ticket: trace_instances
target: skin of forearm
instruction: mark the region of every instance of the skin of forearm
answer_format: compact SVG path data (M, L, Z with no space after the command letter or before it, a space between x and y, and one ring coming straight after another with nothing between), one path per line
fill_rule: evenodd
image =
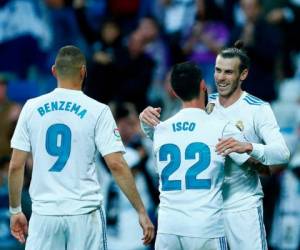
M16 207L20 206L21 202L21 194L23 185L24 177L24 172L25 166L21 167L14 167L12 163L9 168L8 178L9 198L9 202L10 206L15 208Z
M134 179L132 175L132 174L127 166L120 166L120 167L113 169L111 167L111 171L114 178L121 189L131 203L133 207L137 210L138 213L144 213L145 209L139 194L136 187Z

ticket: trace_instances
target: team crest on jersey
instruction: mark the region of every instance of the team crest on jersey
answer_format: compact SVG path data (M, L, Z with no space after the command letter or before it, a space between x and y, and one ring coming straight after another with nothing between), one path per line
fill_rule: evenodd
M215 104L213 103L208 103L206 107L206 113L209 114L212 112L215 106Z
M236 122L235 126L241 131L245 130L244 129L244 125L242 121L240 120Z
M121 140L121 136L120 135L118 127L117 129L116 127L113 131L114 134L116 139L119 140Z

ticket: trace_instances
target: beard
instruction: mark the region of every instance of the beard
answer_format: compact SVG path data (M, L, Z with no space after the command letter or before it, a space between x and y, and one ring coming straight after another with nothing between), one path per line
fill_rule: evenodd
M219 83L217 82L216 84L217 90L220 96L225 97L230 97L239 87L239 81L238 79L230 83L224 83L226 84Z

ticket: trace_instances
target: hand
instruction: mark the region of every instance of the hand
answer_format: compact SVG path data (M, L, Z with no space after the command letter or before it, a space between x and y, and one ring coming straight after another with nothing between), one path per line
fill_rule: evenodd
M75 9L84 7L85 5L85 0L73 0L73 6Z
M10 226L12 235L21 243L25 243L25 239L28 233L28 223L26 218L24 214L22 213L17 213L19 214L11 215L10 222Z
M267 21L273 24L277 24L281 22L283 19L284 21L284 10L280 8L276 8L278 9L274 9L268 13L266 19L267 17Z
M93 58L94 61L98 63L100 63L106 65L112 63L113 60L112 60L111 56L107 53L101 51L99 52L94 53Z
M143 236L142 241L143 239L143 244L146 245L150 244L154 237L154 226L151 221L147 214L146 213L142 213L140 214L139 215L139 222L143 230Z
M224 139L219 139L219 143L216 146L216 151L217 153L222 155L225 156L233 152L238 153L250 153L253 149L252 144L247 142L241 142L231 137L230 138Z
M198 22L195 23L193 27L192 34L194 36L198 38L198 39L202 37L201 36L203 32L204 28L204 24L203 23L198 21Z
M244 42L245 46L251 46L254 42L255 37L253 36L255 36L254 31L255 33L255 28L254 23L250 22L249 22L245 24L244 27L242 34L241 39Z
M159 118L160 116L161 109L160 107L156 108L154 108L150 106L149 106L143 110L140 114L139 118L140 120L148 125L153 127L159 124L160 122Z

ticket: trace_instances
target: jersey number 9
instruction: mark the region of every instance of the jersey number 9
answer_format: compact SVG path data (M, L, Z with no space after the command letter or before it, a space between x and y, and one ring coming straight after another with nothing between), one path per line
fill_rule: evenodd
M63 124L52 124L48 129L46 135L46 149L48 153L52 156L54 156L58 157L57 161L54 164L49 170L49 171L54 172L60 172L65 166L69 158L71 150L71 131L69 127L67 125Z

